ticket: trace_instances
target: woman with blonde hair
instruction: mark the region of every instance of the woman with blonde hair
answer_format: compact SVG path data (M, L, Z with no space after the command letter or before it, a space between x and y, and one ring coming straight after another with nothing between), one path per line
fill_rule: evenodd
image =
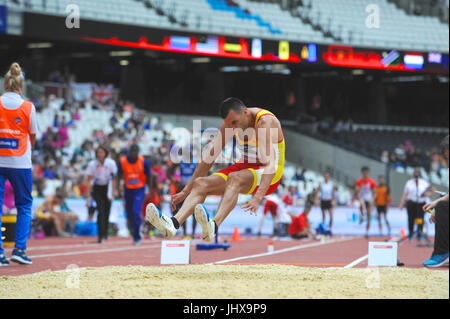
M15 204L17 211L17 216L15 240L15 247L13 250L11 260L21 264L32 264L32 262L25 253L27 240L29 236L32 216L32 205L33 199L31 194L32 188L32 165L31 156L37 133L36 111L34 106L31 101L27 101L23 98L24 80L24 75L18 63L12 63L9 70L4 77L4 92L0 98L0 185L3 186L5 179L9 180L14 190ZM1 246L0 240L0 265L5 266L10 265Z

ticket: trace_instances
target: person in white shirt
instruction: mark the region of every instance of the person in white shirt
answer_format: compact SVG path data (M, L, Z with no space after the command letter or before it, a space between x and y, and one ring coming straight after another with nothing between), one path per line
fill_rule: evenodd
M86 182L87 188L87 193L86 197L87 207L91 207L91 196L95 200L98 213L97 217L98 233L98 243L102 243L104 239L108 239L109 217L112 200L116 197L117 181L117 175L118 169L115 161L109 158L108 157L109 152L107 148L103 146L99 146L96 151L96 159L90 162L86 171L87 178ZM108 193L108 187L111 180L112 182L112 192Z
M424 212L422 208L424 205L430 201L429 197L433 191L433 187L425 180L421 176L420 168L415 168L413 174L414 178L408 180L405 186L403 195L399 204L399 209L402 211L406 203L408 218L408 229L409 231L408 240L411 241L414 233L414 227L417 223L417 238L420 242L422 240L424 217Z
M329 224L329 230L331 231L332 226L333 222L333 203L336 203L336 187L330 179L330 175L328 171L323 173L324 181L320 183L319 182L317 196L320 196L320 199L323 223L325 224L326 215L326 211L328 211L330 217Z

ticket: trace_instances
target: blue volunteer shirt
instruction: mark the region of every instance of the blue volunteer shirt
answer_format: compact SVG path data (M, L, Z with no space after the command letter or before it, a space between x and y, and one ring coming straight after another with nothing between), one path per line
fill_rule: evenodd
M181 182L185 185L187 184L189 180L192 176L194 172L196 167L196 163L192 162L193 163L186 163L182 160L180 163L180 168Z

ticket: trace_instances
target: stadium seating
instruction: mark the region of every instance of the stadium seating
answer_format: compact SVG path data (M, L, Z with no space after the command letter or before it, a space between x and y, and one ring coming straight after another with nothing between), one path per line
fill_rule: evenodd
M430 129L422 128L415 130L412 128L403 130L399 127L378 126L362 125L352 131L330 132L329 133L319 132L316 133L306 132L296 125L288 127L292 130L313 136L327 142L351 151L353 151L373 159L380 161L383 151L394 153L396 148L400 145L404 145L408 141L413 145L415 150L419 150L420 154L415 157L414 163L405 163L408 165L394 168L400 173L404 173L413 176L413 166L422 167L421 171L424 178L436 184L448 187L449 183L448 178L448 168L442 168L438 172L430 172L430 167L431 159L425 152L435 146L449 133L440 129Z
M261 16L264 20L271 21L273 26L280 29L283 32L281 37L287 40L307 41L311 41L323 43L332 43L332 39L327 39L320 31L314 30L310 24L303 23L300 19L294 17L287 11L281 10L279 3L272 3L258 2L246 0L235 0L242 7L246 8L253 13Z
M257 15L253 15L248 9L244 9L240 7L238 3L234 2L230 3L230 0L227 1L223 0L206 0L211 6L214 10L221 11L229 11L234 12L237 18L244 20L255 20L259 26L267 28L271 34L281 34L282 32L278 29L273 28L269 22L262 20L261 16Z
M79 0L75 3L79 6L81 18L102 21L163 28L246 36L312 42L328 44L334 43L347 44L358 46L389 48L408 50L424 50L448 52L449 40L448 25L439 21L438 17L409 15L393 3L383 0L374 0L369 3L375 5L379 13L379 27L366 27L366 21L371 13L366 2L358 0L316 0L302 1L303 6L283 11L279 3L244 0L181 0L162 1L154 0L101 0L97 1ZM29 1L8 2L9 6L47 14L67 16L66 7L74 2L70 0L27 0ZM25 7L25 2L30 4Z
M311 8L298 7L298 10L308 10L310 16L314 19L318 19L321 25L326 25L330 24L331 31L335 33L342 33L343 42L355 45L367 46L385 48L394 48L407 50L411 49L420 50L434 50L448 52L448 25L440 22L437 17L419 16L406 15L406 12L396 7L395 4L387 2L386 0L379 0L369 1L372 7L368 7L369 3L364 1L356 0L344 0L340 1L328 0L310 0ZM371 8L377 8L379 15L379 26L371 27L365 24L369 15L374 12ZM358 30L359 34L355 34L355 30Z
M449 2L445 0L436 0L432 1L424 0L417 0L413 1L407 0L387 0L393 3L398 7L405 11L408 15L433 16L438 17L443 22L448 24L449 20Z

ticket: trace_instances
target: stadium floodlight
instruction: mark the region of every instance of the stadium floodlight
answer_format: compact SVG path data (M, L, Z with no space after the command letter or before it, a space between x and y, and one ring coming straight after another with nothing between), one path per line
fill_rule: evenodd
M195 58L192 58L191 61L193 63L207 63L211 62L211 59L207 57L199 57Z
M356 70L352 70L352 74L355 75L362 75L364 74L364 70L360 69L354 69Z
M40 43L29 43L27 46L28 49L37 49L50 48L54 45L52 43L46 42L42 42Z
M133 51L110 51L110 56L113 57L118 57L131 56L133 55Z

